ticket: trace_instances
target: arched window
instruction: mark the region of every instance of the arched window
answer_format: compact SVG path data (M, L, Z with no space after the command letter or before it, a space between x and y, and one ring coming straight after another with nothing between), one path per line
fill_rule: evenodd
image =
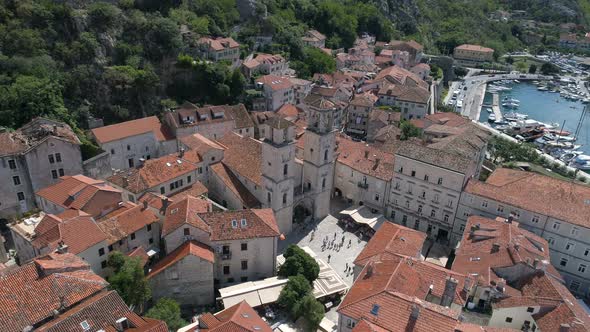
M267 201L270 205L271 201L271 194L269 191L267 194Z
M323 178L322 181L322 188L325 189L326 185L326 178Z
M326 149L324 153L324 161L327 161L328 157L328 149Z
M283 204L287 204L287 195L285 192L283 195Z
M283 171L283 173L285 176L288 175L288 164L284 164Z

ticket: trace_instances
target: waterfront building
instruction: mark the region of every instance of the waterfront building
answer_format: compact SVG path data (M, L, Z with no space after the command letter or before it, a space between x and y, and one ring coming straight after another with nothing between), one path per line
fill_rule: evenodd
M453 57L456 63L462 66L475 66L480 65L487 62L493 62L494 58L493 59L494 50L490 48L485 47L478 45L464 44L457 46L454 50Z
M453 244L461 238L464 228L456 222L457 211L460 196L469 179L478 177L481 169L487 147L488 133L470 123L461 127L461 133L426 142L408 142L401 145L395 154L394 175L390 189L391 194L388 201L387 214L393 222L419 230L425 231L430 237Z
M408 86L396 84L383 84L378 93L378 101L379 105L390 106L395 107L400 109L403 119L407 120L424 118L429 112L431 99L431 93L426 89L420 87Z

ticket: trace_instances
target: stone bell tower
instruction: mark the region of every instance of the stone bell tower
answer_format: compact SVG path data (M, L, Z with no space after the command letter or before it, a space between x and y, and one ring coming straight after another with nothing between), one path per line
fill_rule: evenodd
M313 199L313 217L317 220L328 215L330 211L330 203L331 191L333 184L335 141L336 130L334 128L334 116L336 111L336 107L334 103L324 98L318 98L308 103L308 125L306 129L305 136L303 175L303 186L307 196Z
M281 233L288 234L292 231L293 213L294 175L295 146L294 141L295 134L294 125L290 122L278 117L274 117L266 121L263 127L264 131L263 135L264 139L262 145L262 179L264 188L266 195L263 205L271 208L274 212Z

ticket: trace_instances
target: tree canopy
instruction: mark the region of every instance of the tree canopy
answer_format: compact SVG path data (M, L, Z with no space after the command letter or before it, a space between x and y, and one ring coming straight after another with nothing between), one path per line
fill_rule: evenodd
M143 265L140 259L127 256L118 251L115 251L110 254L106 265L113 269L112 275L107 279L113 289L117 291L127 305L142 306L151 296L151 290L144 272Z
M156 319L165 321L170 331L175 331L182 327L186 326L188 324L185 320L181 318L181 313L179 304L175 300L168 298L160 298L155 305L146 312L145 316Z
M317 279L319 272L319 266L315 259L313 258L302 249L295 245L291 244L285 251L284 256L286 260L279 268L278 275L286 277L301 275L305 277L310 283Z

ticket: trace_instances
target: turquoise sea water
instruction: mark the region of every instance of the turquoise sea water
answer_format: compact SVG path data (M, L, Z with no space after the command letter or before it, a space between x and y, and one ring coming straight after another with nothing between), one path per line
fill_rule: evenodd
M512 91L500 91L500 100L507 96L516 99L520 101L520 107L514 110L518 113L526 114L532 119L548 124L555 123L562 125L565 119L565 124L564 129L573 133L575 130L585 105L578 101L570 101L560 97L559 93L555 93L544 91L538 91L537 86L527 83L521 83L519 84L512 84ZM586 154L590 154L590 118L587 117L583 122L583 126L578 136L577 144L583 144L581 149ZM488 118L488 113L483 107L480 117L480 122L487 122ZM492 96L490 93L486 93L484 104L491 104ZM505 113L512 111L501 106L502 112Z

